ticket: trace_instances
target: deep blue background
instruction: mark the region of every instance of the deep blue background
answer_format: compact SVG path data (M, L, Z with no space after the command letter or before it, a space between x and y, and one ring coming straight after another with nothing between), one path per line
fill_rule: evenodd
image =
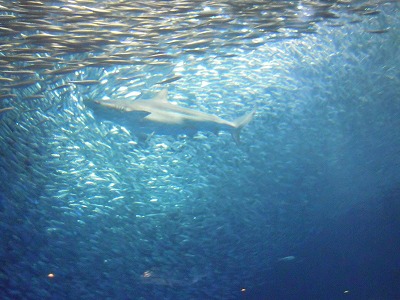
M302 246L297 249L299 255L296 261L277 263L270 272L260 275L266 279L264 284L253 291L249 291L243 298L248 299L400 299L400 257L399 253L400 243L399 233L400 223L400 190L397 188L384 194L381 198L375 199L369 204L360 204L338 219L321 224L323 230L316 235L309 238Z

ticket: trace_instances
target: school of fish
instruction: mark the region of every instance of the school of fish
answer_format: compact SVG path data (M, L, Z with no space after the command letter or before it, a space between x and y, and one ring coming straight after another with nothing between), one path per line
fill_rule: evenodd
M374 193L369 171L397 179L396 163L375 160L382 147L399 140L397 131L389 129L398 125L389 113L400 110L395 101L389 110L381 97L394 100L399 95L400 83L396 62L399 56L397 1L320 1L316 0L296 1L181 1L75 0L53 1L0 1L0 202L0 299L186 299L240 299L242 287L248 290L263 283L263 270L272 264L288 265L302 261L292 249L317 229L318 220L331 217L355 199L352 193L357 188L369 195ZM158 124L143 135L137 117L126 117L129 111ZM176 135L158 135L167 123L180 126ZM334 175L346 183L351 177L351 186L343 186L332 179ZM98 116L95 103L104 111L105 121ZM384 140L376 144L372 138L378 136ZM161 101L154 101L161 92Z

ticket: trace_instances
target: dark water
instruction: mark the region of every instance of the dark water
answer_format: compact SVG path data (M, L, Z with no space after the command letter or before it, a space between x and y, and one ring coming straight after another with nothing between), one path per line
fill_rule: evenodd
M394 190L378 201L354 207L348 212L334 221L330 221L323 225L323 230L309 240L297 250L301 258L300 262L289 264L278 264L269 272L263 273L264 278L271 278L253 292L248 299L390 299L397 299L399 295L398 283L400 278L398 253L399 241L396 232L399 227L399 193Z
M400 26L398 1L294 1L118 1L2 1L0 10L0 299L400 299L400 172ZM145 98L167 88L170 102L231 121L257 108L254 118L241 132L241 145L236 145L228 131L217 134L205 131L189 137L178 130L171 135L147 134L99 119L92 111L90 101Z

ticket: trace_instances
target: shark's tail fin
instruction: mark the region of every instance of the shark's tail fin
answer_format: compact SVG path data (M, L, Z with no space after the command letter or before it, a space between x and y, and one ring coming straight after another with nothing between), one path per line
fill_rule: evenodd
M250 113L244 115L238 118L232 122L233 124L233 129L231 133L234 140L236 144L239 144L240 142L240 133L242 128L250 122L255 114L256 110L257 109L253 109Z

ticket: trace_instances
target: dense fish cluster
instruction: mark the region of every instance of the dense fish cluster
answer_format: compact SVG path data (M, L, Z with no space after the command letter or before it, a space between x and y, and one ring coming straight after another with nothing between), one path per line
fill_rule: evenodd
M120 1L0 1L0 233L0 299L240 299L244 290L250 291L264 282L263 272L276 262L297 260L297 253L290 252L318 229L320 219L334 217L353 203L371 195L399 180L397 155L399 144L399 110L400 83L398 61L400 56L398 4L386 1ZM232 120L257 107L255 118L243 131L241 146L236 146L227 132L216 135L201 132L194 136L144 136L115 122L100 121L88 106L88 101L145 98L165 88L169 90L170 102Z
M72 73L89 67L109 67L117 65L168 65L172 59L183 54L195 54L214 53L218 55L232 55L239 49L256 47L271 39L298 38L305 34L317 33L317 22L325 21L332 26L341 26L348 22L360 22L364 16L378 15L380 11L378 5L381 1L246 1L85 1L2 1L0 5L0 43L2 72L10 81L3 79L8 87L19 87L31 85L41 79L53 78L57 75ZM384 32L389 29L384 26L371 29L375 32ZM83 81L76 84L92 84L96 81ZM173 77L164 80L173 80Z
M0 91L0 100L9 100L10 106L0 108L0 114L14 109L13 99L20 98L19 89L26 88L31 92L24 91L23 100L40 100L49 96L46 92L57 90L57 94L67 93L70 86L86 86L107 83L107 95L111 97L119 96L117 88L126 85L142 90L158 84L165 85L179 80L182 76L180 69L173 71L179 59L184 60L193 55L204 58L236 56L238 52L252 49L272 40L300 38L306 34L318 32L318 23L322 21L333 27L360 22L366 17L374 17L380 14L379 4L389 2L375 1L329 1L244 1L111 1L1 1L0 6L0 81L2 85ZM379 22L366 30L371 33L385 33L391 28ZM100 81L105 77L109 77L107 70L111 70L114 82ZM125 69L123 77L118 73L121 68ZM90 72L97 74L88 79ZM128 94L124 89L123 96Z

